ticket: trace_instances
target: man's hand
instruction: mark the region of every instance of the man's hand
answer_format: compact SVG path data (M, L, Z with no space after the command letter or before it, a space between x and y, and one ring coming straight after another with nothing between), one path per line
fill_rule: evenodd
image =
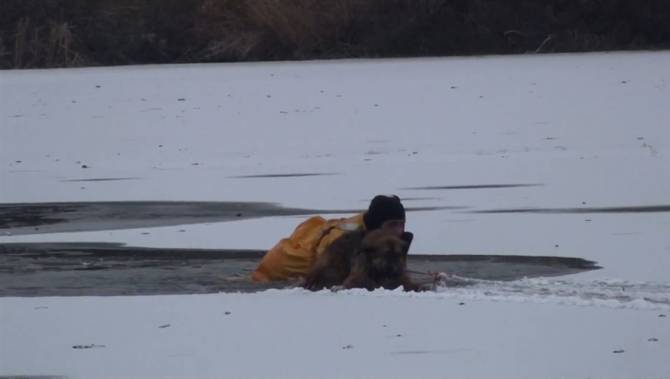
M435 290L439 287L447 287L448 283L447 282L449 277L449 275L443 272L433 273L433 289Z

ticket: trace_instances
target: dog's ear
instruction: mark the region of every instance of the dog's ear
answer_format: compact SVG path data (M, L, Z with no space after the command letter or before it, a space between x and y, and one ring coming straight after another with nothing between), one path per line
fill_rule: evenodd
M413 233L409 232L403 232L403 233L400 238L404 242L403 251L403 255L407 255L408 252L414 236Z
M407 252L408 248L408 243L403 239L399 238L395 240L397 244L400 248L400 250L403 254Z

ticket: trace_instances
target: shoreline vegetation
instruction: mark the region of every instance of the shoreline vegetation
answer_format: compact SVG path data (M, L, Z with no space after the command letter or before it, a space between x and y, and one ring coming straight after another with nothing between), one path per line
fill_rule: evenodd
M224 62L356 58L535 53L670 49L669 0L550 0L539 2L535 0L265 0L1 0L0 5L0 69L100 66L157 63Z

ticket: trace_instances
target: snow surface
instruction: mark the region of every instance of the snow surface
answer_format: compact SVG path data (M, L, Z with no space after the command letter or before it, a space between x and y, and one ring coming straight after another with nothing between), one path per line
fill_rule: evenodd
M362 378L379 377L402 378L564 378L568 377L639 378L667 378L670 373L667 362L670 334L667 318L658 318L656 312L591 307L580 308L549 304L468 301L462 306L458 300L398 293L308 293L302 290L286 290L251 294L90 298L3 298L4 325L2 350L4 373L65 374L77 377L128 378L136 377L207 378L265 377L270 378ZM73 349L72 345L105 345L90 349Z
M368 60L282 63L183 65L0 72L0 202L160 200L269 201L292 207L323 209L363 209L375 193L397 193L408 206L452 206L465 208L409 213L408 228L416 233L412 252L439 254L499 254L573 256L597 261L604 269L560 278L488 284L418 295L388 291L321 293L287 290L252 294L87 298L0 298L0 374L63 375L81 378L104 377L400 377L517 378L521 377L670 378L670 319L659 315L670 313L670 213L480 213L491 210L523 208L585 208L670 205L670 52L426 59ZM302 217L276 217L235 222L94 232L0 236L2 242L65 241L119 242L153 247L267 248L289 233ZM480 185L485 184L532 184L536 186L496 189L414 189L410 187ZM327 173L333 175L277 178L240 178L236 176L287 173ZM134 178L126 181L72 182L67 179ZM72 349L73 345L105 345L88 349Z

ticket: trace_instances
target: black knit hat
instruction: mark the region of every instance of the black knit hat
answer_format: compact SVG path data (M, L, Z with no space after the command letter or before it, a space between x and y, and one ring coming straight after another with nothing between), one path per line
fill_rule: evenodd
M372 200L367 211L364 215L364 222L367 230L372 230L380 228L385 221L392 220L405 220L405 210L398 196L394 195L391 196L377 195Z

